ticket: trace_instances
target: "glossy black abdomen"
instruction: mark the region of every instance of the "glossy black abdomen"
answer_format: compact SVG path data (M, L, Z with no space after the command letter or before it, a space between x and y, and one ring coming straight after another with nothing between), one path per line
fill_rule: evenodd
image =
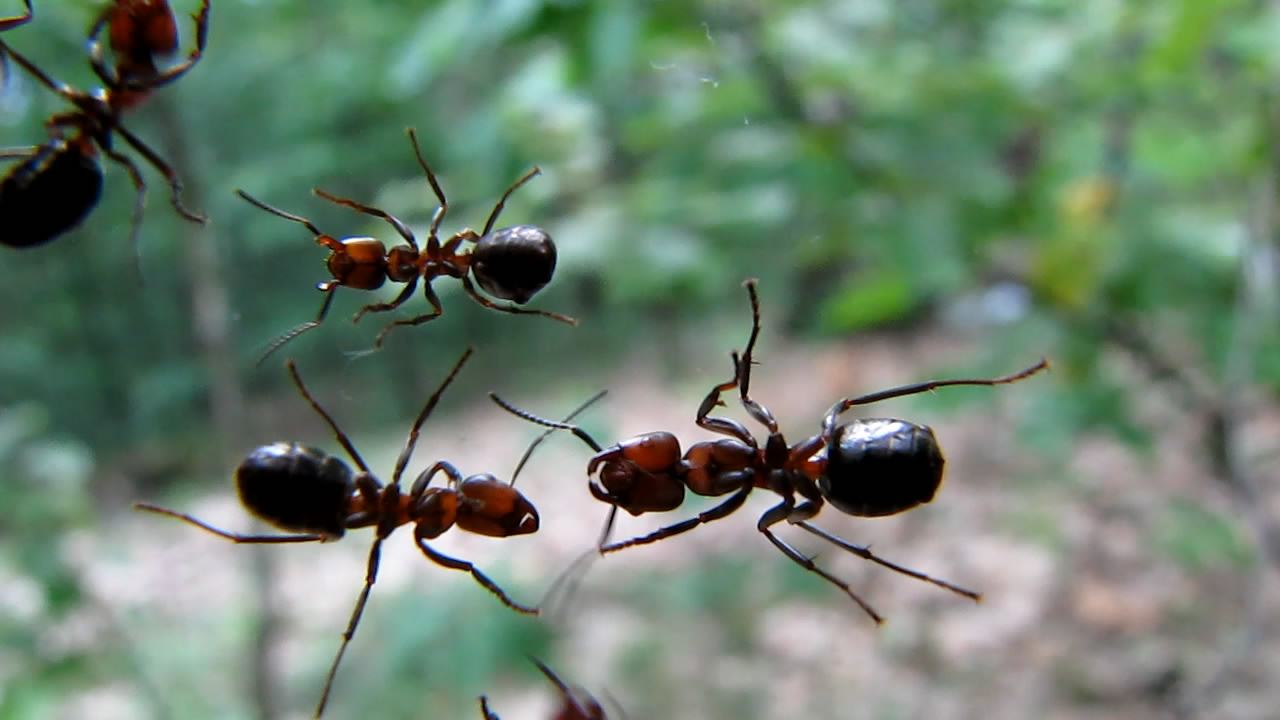
M80 224L98 202L102 192L103 174L96 156L84 154L77 146L58 142L39 147L35 153L10 170L0 181L0 243L17 248L34 247L48 242Z
M236 472L236 482L241 501L245 508L263 520L282 530L323 535L335 540L344 534L350 499L356 489L352 471L343 461L320 450L296 443L278 442L254 450L241 462Z
M551 281L556 266L557 252L553 241L544 230L531 225L517 225L494 231L478 240L471 255L476 281L490 295L523 305Z
M837 428L832 448L828 446L826 471L817 483L826 500L843 512L857 516L884 516L896 514L932 500L943 478L944 458L931 428L895 419L861 419Z

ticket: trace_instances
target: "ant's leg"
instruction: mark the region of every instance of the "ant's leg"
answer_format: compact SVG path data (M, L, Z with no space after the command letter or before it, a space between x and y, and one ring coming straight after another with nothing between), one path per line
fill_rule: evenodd
M779 431L777 422L768 409L750 397L749 392L751 370L754 363L752 356L760 331L760 311L755 279L749 279L743 283L748 291L752 312L752 328L748 343L740 361L735 357L735 366L741 402L750 415L768 429L771 434L777 434Z
M367 475L371 477L372 473L348 437L340 428L329 414L314 398L307 389L296 368L296 364L291 358L286 365L296 387L315 412L324 420L334 434L336 439L342 446L356 465Z
M835 403L824 418L824 434L833 434L840 414L855 406L869 404L888 399L922 393L949 386L992 386L1012 383L1028 377L1048 368L1050 363L1043 357L1037 364L1016 373L995 379L963 379L930 381L893 388L853 398L847 398Z
M238 544L271 544L317 542L323 542L328 539L324 536L311 534L299 535L243 535L223 530L202 521L188 514L145 503L134 503L134 509L171 517L188 523L213 534Z
M600 548L600 553L604 554L617 551L630 546L653 543L691 530L703 524L725 517L740 508L754 487L753 482L744 482L740 489L722 503L685 521L659 529L648 535L617 543L606 545Z
M430 467L419 474L409 492L410 504L423 496L430 485L431 480L439 473L444 473L448 479L447 484L452 487L456 487L463 482L464 478L452 463L442 460L436 462Z
M394 310L400 306L410 298L416 289L418 278L414 277L406 285L398 295L390 302L385 302L373 303L363 306L352 318L352 323L358 323L365 313L369 313L386 312Z
M23 0L25 11L22 15L16 16L12 16L0 19L0 30L6 30L24 24L34 18L34 13L31 0Z
M34 14L30 0L23 0L26 10L22 15L16 16L12 16L0 19L0 31L6 30L24 24L34 18ZM8 61L3 48L0 48L0 81L0 87L7 87L9 79L9 68Z
M179 78L193 67L201 59L207 44L208 24L210 9L210 0L203 0L200 11L191 16L195 23L196 29L196 46L188 56L186 60L145 83L147 89L159 87L170 83Z
M505 203L513 192L537 175L541 174L541 169L535 166L532 170L518 180L506 190L492 210L483 230L480 234L481 236L488 235L495 224L498 217L505 206Z
M478 699L482 713L484 717L484 720L501 720L501 718L490 710L486 696L480 696Z
M207 222L207 217L196 214L184 206L181 199L183 185L175 170L154 151L150 148L138 137L121 125L117 125L113 128L139 153L168 180L171 190L171 204L177 212L185 218L197 224L203 224Z
M113 15L115 8L115 4L107 4L101 11L90 28L87 38L88 49L91 67L105 87L113 87L119 83L119 78L107 67L103 55L103 48L99 36Z
M804 520L791 520L793 524L829 542L862 558L905 575L927 582L980 602L983 597L980 593L937 579L923 573L896 564L874 555L870 550L869 546L862 546L856 545L815 526Z
M700 405L696 415L695 421L697 425L711 431L733 437L749 445L755 446L755 442L749 431L740 422L728 418L716 417L710 417L709 413L716 408L724 405L720 397L723 392L727 392L738 386L740 362L737 355L735 351L731 355L734 366L734 378L729 381L713 386Z
M455 256L459 248L463 242L478 242L481 236L474 231L468 228L461 231L455 234L444 243L439 254L442 257L450 258Z
M394 321L382 329L375 341L375 348L381 348L386 335L393 329L400 326L416 326L434 319L443 314L443 308L431 285L431 281L424 281L424 295L433 308L432 312L424 314L405 320Z
M619 505L610 502L610 509L594 549L586 552L572 562L553 582L540 603L540 607L566 607L594 560L600 556L599 549L605 545L611 535ZM515 407L490 391L489 396L493 402L508 412L525 420L549 428L532 442L518 463L512 475L512 485L534 450L554 430L569 430L598 454L604 449L582 428L569 422L576 416L605 395L608 391L600 391L570 413L561 421L551 421ZM552 610L553 616L559 614Z
M700 405L695 421L700 427L736 438L750 445L756 444L749 431L740 423L732 419L708 416L714 408L724 405L720 395L738 387L742 403L752 417L765 426L771 434L778 434L778 426L770 411L749 397L750 373L753 362L752 355L760 330L760 318L758 298L755 290L756 280L750 279L743 283L748 289L752 310L752 328L744 354L740 358L736 351L730 352L735 374L731 380L714 386Z
M506 606L519 613L535 615L539 614L539 609L522 605L513 601L506 592L486 575L469 562L442 554L429 546L425 541L424 537L418 536L415 541L419 548L430 560L446 568L469 572L476 581L495 595Z
M544 663L530 654L529 658L552 684L555 685L563 699L564 704L558 714L571 717L592 718L605 718L603 709L595 699L588 694L584 700L576 696L582 691L577 692Z
M130 245L133 250L136 273L140 282L142 282L143 276L140 257L140 243L139 239L143 213L145 209L146 193L146 185L139 170L129 157L115 150L106 150L106 155L119 164L125 167L135 188L135 204L129 236Z
M604 516L604 524L600 526L600 536L595 542L595 548L598 550L608 544L609 540L613 533L613 525L617 523L618 517L618 508L617 503L611 502L609 505L609 514Z
M439 254L440 248L438 237L439 227L448 209L448 205L443 191L435 175L426 162L422 154L417 138L415 129L411 127L406 130L412 144L416 158L424 173L440 204L433 216L429 231L429 236L427 244L429 257L435 258Z
M394 216L378 208L362 204L352 200L335 196L324 191L319 188L313 188L313 193L318 196L329 201L352 209L362 213L381 218L390 224L406 241L412 247L417 251L418 247L415 237L411 231L404 223Z
M282 347L304 333L318 327L327 315L334 298L334 294L340 284L336 279L320 283L317 287L326 295L314 320L298 325L274 339L256 361L255 366L261 366L264 361ZM341 241L320 231L309 219L282 210L257 199L241 189L236 189L236 194L246 201L260 209L282 218L302 225L312 233L316 242L334 252L344 251L345 247Z
M77 99L85 99L87 95L65 83L55 80L23 55L15 51L4 41L0 40L0 57L11 57L41 84L75 105Z
M600 556L598 549L603 543L598 542L595 547L582 553L569 564L553 581L539 603L540 615L547 618L552 625L559 625L561 618L565 617L589 569ZM617 506L612 506L610 517L616 512Z
M794 508L794 500L788 496L783 502L767 511L758 522L757 529L777 548L791 560L807 570L820 576L840 588L878 624L883 624L883 618L844 582L819 567L809 558L787 543L776 536L769 528L773 525L787 520Z
M318 288L327 294L314 320L298 325L276 338L260 356L254 366L260 366L269 357L284 345L306 332L319 326L326 316L333 300L336 288L340 286L337 281L330 281L319 284Z
M111 17L113 7L107 6L91 26L87 42L91 67L107 88L122 85L124 89L145 92L171 83L189 71L201 58L207 45L210 0L204 0L198 13L191 16L195 23L196 33L196 46L184 61L162 73L150 73L147 77L139 79L131 78L127 82L107 67L104 60L102 44L99 37L103 28Z
M380 549L384 536L379 535L374 541L371 548L368 560L365 583L350 617L346 630L342 634L342 642L328 672L325 684L314 717L320 719L326 706L338 668L348 646L356 631L372 587L376 581L380 558Z
M39 150L41 146L25 146L23 147L0 148L0 159L23 159L28 158Z
M454 365L450 372L431 395L415 420L407 437L405 445L396 462L392 478L392 484L398 484L402 474L413 453L421 428L433 411L443 394L453 381L462 368L473 353L473 348L467 347ZM416 497L421 491L415 489L411 494ZM422 489L425 490L425 482Z
M468 276L462 276L461 280L465 291L478 303L488 308L513 314L528 314L545 316L576 327L578 323L576 319L560 314L548 311L518 307L511 305L499 305L486 298L477 291Z

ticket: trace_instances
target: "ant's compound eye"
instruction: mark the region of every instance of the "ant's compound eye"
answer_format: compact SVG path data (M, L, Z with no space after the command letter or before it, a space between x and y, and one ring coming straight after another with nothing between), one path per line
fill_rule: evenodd
M480 239L472 252L474 275L479 285L490 295L520 304L526 303L553 278L557 258L556 249L550 236L540 228L528 225L517 225L494 231Z

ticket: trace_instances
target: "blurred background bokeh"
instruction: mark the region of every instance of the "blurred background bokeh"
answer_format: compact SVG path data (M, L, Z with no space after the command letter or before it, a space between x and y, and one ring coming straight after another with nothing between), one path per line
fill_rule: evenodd
M743 278L759 277L764 325L752 387L793 443L818 431L821 415L838 398L930 378L1003 375L1049 356L1053 372L1002 388L955 388L864 409L933 425L948 455L948 478L934 503L895 518L854 519L827 507L817 524L898 562L986 593L981 605L869 564L787 527L780 533L852 585L889 619L879 630L842 593L784 559L753 527L773 499L760 492L737 514L679 538L605 557L545 622L514 615L468 577L427 562L404 528L386 542L380 578L336 684L327 717L474 718L480 693L508 720L548 718L555 693L525 657L533 653L631 718L1014 718L1270 718L1280 706L1280 605L1272 570L1280 560L1280 316L1277 292L1280 183L1280 3L1251 0L1045 0L741 2L215 0L205 60L130 117L127 125L180 168L188 204L212 217L206 228L179 219L151 167L138 284L126 238L134 190L114 164L102 202L81 228L38 250L4 253L0 293L0 718L308 718L362 581L371 532L316 546L239 547L180 523L129 510L136 499L176 507L233 530L257 529L236 502L231 472L250 447L281 439L340 449L287 380L286 356L384 479L418 408L467 344L478 351L426 426L410 475L438 459L505 478L537 429L491 406L487 390L545 416L560 416L601 387L611 392L581 420L602 443L661 428L701 441L693 412L751 328ZM545 227L560 248L555 281L529 305L579 317L580 327L482 309L452 279L436 282L445 316L390 335L382 352L364 353L389 316L347 321L360 305L398 292L340 290L329 320L257 369L252 364L271 338L316 314L325 253L305 230L235 198L239 187L336 235L396 239L386 224L312 196L314 186L387 209L424 234L436 203L412 154L405 127L415 126L452 205L444 232L480 226L500 192L534 164L544 172L513 196L502 219ZM537 602L568 563L591 547L607 510L586 492L587 447L563 433L541 447L519 482L542 514L538 534L501 540L449 532L436 547L476 563L522 602ZM59 79L91 87L84 33L100 2L36 0L36 21L3 37ZM41 143L43 120L65 104L15 68L0 98L3 145ZM673 513L622 520L615 536L628 537L710 507L700 498ZM172 0L189 47L195 0ZM419 293L397 317L426 308Z

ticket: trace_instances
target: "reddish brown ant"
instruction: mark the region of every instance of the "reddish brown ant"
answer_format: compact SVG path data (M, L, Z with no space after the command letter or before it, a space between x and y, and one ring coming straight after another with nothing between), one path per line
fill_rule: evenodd
M96 73L110 86L120 86L127 82L149 82L160 74L155 62L157 57L168 57L178 50L178 29L175 15L166 0L117 0L103 9L90 29L90 56ZM102 49L99 37L105 28L108 32L108 42L114 58L114 78L109 74L102 60Z
M991 386L1016 382L1049 367L1045 359L1022 371L1002 378L929 381L840 400L825 415L820 433L795 445L788 445L770 411L750 397L749 388L753 352L761 325L755 280L746 281L754 324L743 356L733 353L734 377L713 387L700 405L695 420L699 426L729 438L695 443L683 455L676 436L660 431L637 436L604 450L579 426L544 419L517 409L490 393L495 402L516 415L545 426L570 430L598 453L588 462L587 475L600 478L588 485L594 497L612 505L602 537L606 536L619 507L634 515L675 509L684 502L685 489L702 496L732 495L722 503L690 519L631 540L598 546L601 554L662 540L724 517L740 509L753 489L760 488L779 494L783 500L760 517L756 528L789 559L841 588L878 624L884 619L841 580L815 565L812 560L775 535L771 528L784 520L863 558L893 570L980 601L980 594L882 559L865 546L855 545L809 523L827 502L846 514L863 517L891 516L931 501L942 482L944 459L931 427L897 419L867 418L841 424L838 417L853 407L957 385ZM735 420L708 415L722 403L720 394L738 388L743 407L770 432L762 448L745 426Z
M45 124L51 139L43 145L0 149L0 158L14 158L23 160L0 179L0 214L6 221L0 243L17 248L35 247L50 241L80 224L99 201L104 178L98 155L99 151L126 169L137 191L130 238L136 256L146 188L141 172L128 156L112 148L113 134L117 134L167 178L171 191L171 204L184 218L201 224L207 220L185 208L180 200L182 185L175 171L153 150L120 123L123 113L140 103L155 89L171 83L190 70L201 57L206 45L209 1L204 0L200 11L192 17L196 26L196 47L184 61L167 70L144 77L110 72L101 60L96 34L90 34L92 65L105 87L90 93L57 81L1 40L0 51L11 57L39 82L75 106L75 110L53 115Z
M145 503L135 503L136 509L173 517L238 544L265 544L323 542L341 539L346 530L373 527L376 533L369 554L365 582L343 634L343 640L328 673L315 718L322 715L341 659L354 635L377 575L382 542L400 526L413 524L415 544L429 560L446 568L467 572L508 607L523 614L538 614L539 609L515 602L502 588L469 562L440 553L427 543L455 526L463 531L499 538L535 533L539 526L539 516L533 504L513 487L515 478L544 434L530 445L508 484L485 472L465 477L448 461L438 461L419 475L405 495L399 482L415 448L421 428L473 351L468 347L417 416L393 470L391 482L385 486L376 479L345 433L309 393L291 359L287 366L297 389L329 428L360 472L355 472L339 458L312 447L293 442L278 442L254 449L236 469L236 483L241 503L249 512L275 527L295 535L244 535L222 530L187 514ZM448 487L431 487L431 480L441 472L448 478ZM604 395L601 392L571 413L566 422Z
M569 685L544 663L536 658L529 658L535 664L548 680L556 686L560 693L560 702L550 720L609 720L603 707L596 699L580 687ZM479 700L481 711L485 720L500 720L499 716L489 708L487 697L481 696Z
M337 288L344 286L362 290L376 290L387 282L407 284L391 302L367 304L353 316L355 323L366 313L392 311L409 299L420 280L432 312L390 323L378 334L374 346L380 349L386 336L394 327L418 325L443 315L443 308L431 285L440 276L459 278L465 291L474 301L490 309L516 314L536 314L576 326L577 320L554 312L516 307L527 302L553 278L556 262L556 248L549 234L531 224L492 229L511 194L542 171L535 167L507 189L493 208L480 234L468 228L458 232L442 244L437 233L449 207L442 188L423 157L413 127L407 130L418 162L440 204L432 219L425 248L420 249L414 234L401 220L379 209L313 189L314 194L332 202L387 221L407 243L387 249L381 241L370 237L336 238L319 231L311 221L262 202L242 190L236 191L242 198L261 209L304 226L330 253L325 263L334 279L317 284L326 295L315 319L291 329L273 342L258 360L259 364L285 344L321 324L328 312ZM498 305L475 290L471 274L484 292L517 305ZM464 241L476 244L470 252L458 252Z

